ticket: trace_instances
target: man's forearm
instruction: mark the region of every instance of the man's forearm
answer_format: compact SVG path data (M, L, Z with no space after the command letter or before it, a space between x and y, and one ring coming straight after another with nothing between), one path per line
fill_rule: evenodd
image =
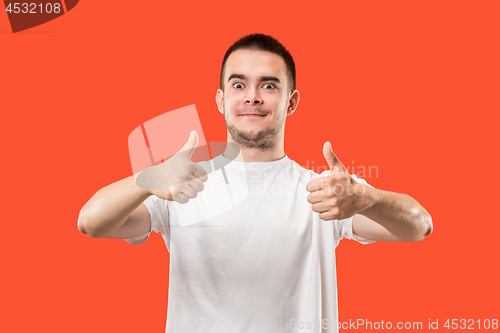
M420 241L432 232L432 220L430 214L414 199L408 195L376 189L365 185L364 200L368 200L370 206L359 213L383 226L394 235L402 239L409 241Z
M130 176L107 186L99 190L84 206L80 212L78 220L78 226L79 230L91 237L99 237L115 230L121 226L135 209L151 195L149 191L136 185L134 177Z

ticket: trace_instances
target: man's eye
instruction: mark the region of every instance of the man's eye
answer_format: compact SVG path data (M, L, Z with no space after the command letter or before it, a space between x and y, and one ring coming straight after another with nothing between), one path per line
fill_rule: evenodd
M243 88L243 85L240 83L234 83L233 86L234 88L239 89Z
M275 85L273 84L267 83L269 84L265 84L264 87L264 89L274 89L275 87Z

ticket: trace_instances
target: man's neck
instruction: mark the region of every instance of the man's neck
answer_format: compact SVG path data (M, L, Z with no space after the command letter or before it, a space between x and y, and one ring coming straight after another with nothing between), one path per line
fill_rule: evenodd
M239 146L228 136L228 142L231 144L228 144L223 154L224 157L237 161L244 162L267 162L276 161L281 159L285 156L283 140L280 140L276 146L271 148L264 149L256 148L250 148L241 146L240 145L238 149L234 149Z

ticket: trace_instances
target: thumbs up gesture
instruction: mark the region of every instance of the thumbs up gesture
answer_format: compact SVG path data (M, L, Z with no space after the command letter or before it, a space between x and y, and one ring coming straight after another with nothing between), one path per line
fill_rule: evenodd
M208 179L208 175L204 168L191 160L192 155L198 144L198 135L196 131L192 131L188 140L182 148L174 155L166 161L158 165L151 166L142 171L136 179L136 184L141 187L149 189L152 194L165 200L174 201L183 204L196 197L204 188L204 184Z
M325 177L316 178L310 181L305 187L310 193L307 198L308 202L312 204L312 210L319 213L319 217L323 220L328 221L335 219L339 220L348 218L358 213L366 208L367 203L362 194L365 192L364 185L354 181L344 166L338 159L332 150L330 142L325 142L323 149L323 154L330 168L329 174Z

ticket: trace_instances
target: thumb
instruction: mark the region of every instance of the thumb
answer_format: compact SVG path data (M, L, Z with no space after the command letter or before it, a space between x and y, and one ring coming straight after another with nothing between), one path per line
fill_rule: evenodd
M188 140L183 147L179 150L178 154L181 153L189 158L191 158L192 155L197 146L199 141L197 132L193 130L193 131L190 132L190 135Z
M340 170L338 164L341 164L338 160L336 156L333 152L331 145L329 141L326 141L323 147L323 154L330 168L331 172L334 172Z

